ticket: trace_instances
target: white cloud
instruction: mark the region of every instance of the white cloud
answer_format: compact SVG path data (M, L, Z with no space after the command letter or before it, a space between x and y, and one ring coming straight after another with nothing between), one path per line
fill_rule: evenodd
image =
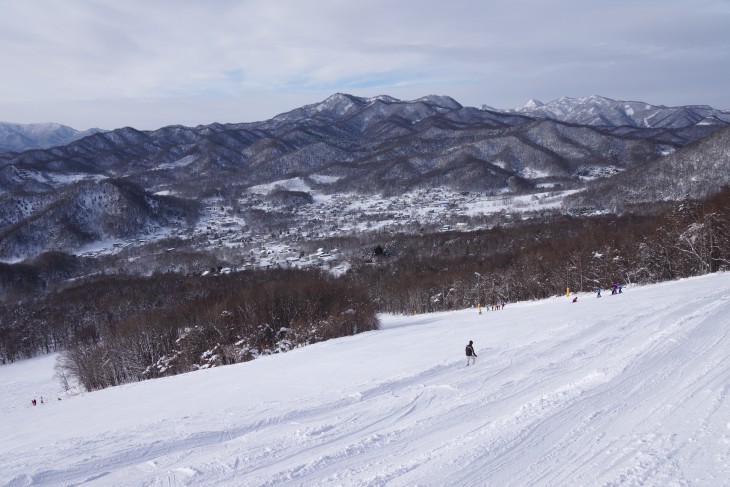
M146 129L174 122L172 116L181 116L181 107L195 107L178 121L196 119L201 123L227 116L222 98L231 105L251 107L240 121L267 118L283 110L321 99L339 90L364 95L386 94L411 99L430 93L447 94L468 105L515 106L532 97L548 100L559 97L599 94L616 98L640 99L662 94L666 99L646 98L647 102L669 104L703 103L730 109L722 82L730 73L730 14L724 1L703 2L703 9L678 1L589 3L573 0L555 4L529 0L499 3L470 0L445 4L433 0L393 2L291 1L141 1L40 0L31 2L3 2L0 20L0 63L3 67L0 113L4 119L21 122L48 121L59 112L41 107L76 106L75 111L55 120L79 127L131 125ZM108 108L128 103L116 121ZM667 73L651 83L644 72ZM282 106L281 100L291 100L294 105ZM693 77L684 76L690 64ZM157 110L148 114L149 103Z

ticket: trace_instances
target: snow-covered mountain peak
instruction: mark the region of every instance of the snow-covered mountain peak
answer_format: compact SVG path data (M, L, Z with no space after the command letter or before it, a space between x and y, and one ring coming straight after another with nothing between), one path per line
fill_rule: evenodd
M552 101L544 105L545 109L554 111L567 112L578 110L589 110L599 108L603 109L617 103L616 101L609 98L596 95L589 96L575 98L564 96Z
M322 112L326 111L334 115L341 115L347 112L354 106L363 104L364 100L354 96L341 93L337 93L332 95L320 103L316 105L316 111Z
M89 135L103 131L99 129L91 129L84 131L79 131L71 127L56 122L23 124L7 122L0 122L0 152L14 151L18 152L33 149L41 149L64 145Z
M275 122L292 122L306 118L326 116L335 119L350 115L366 107L380 109L376 106L381 106L401 104L402 108L411 107L419 102L440 109L439 111L457 110L464 107L449 96L430 95L409 101L402 100L386 95L381 95L369 98L365 98L343 93L336 93L320 102L305 106L277 116L271 119Z
M322 115L338 118L350 112L354 107L363 105L367 103L365 99L342 93L335 93L322 101L304 106L278 115L271 120L276 123L287 122L295 122L304 119Z
M520 107L517 108L518 111L521 110L538 108L544 105L544 103L536 99L530 99L530 100Z
M576 98L564 96L543 104L533 99L518 108L498 111L509 113L517 113L537 118L546 118L583 125L602 126L628 126L652 128L677 128L691 126L706 120L716 120L720 123L730 123L730 114L707 106L685 106L677 107L655 106L644 102L616 100L597 95Z
M378 101L386 103L397 103L402 101L398 99L391 96L385 95L378 95L367 100L371 103Z
M415 102L423 102L433 104L442 107L450 109L458 109L462 108L462 105L452 98L448 96L434 95L428 95L417 99Z

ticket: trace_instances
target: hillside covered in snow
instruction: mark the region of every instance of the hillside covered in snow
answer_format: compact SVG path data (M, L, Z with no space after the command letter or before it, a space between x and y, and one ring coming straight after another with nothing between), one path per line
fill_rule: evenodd
M0 409L3 437L0 447L0 486L78 485L141 485L344 486L583 485L730 486L730 274L724 273L648 286L624 288L622 295L579 294L577 303L566 297L508 305L504 310L478 313L476 309L411 316L382 315L382 329L333 340L244 363L75 395L64 393L54 375L55 355L0 366ZM465 367L464 345L473 339L479 356L474 366Z
M0 152L7 152L14 151L18 152L35 149L41 149L65 145L92 134L103 132L103 130L97 128L81 131L72 128L58 123L43 123L23 124L4 122L0 122Z
M695 161L685 178L692 181L691 198L707 198L728 183L725 159L706 161L712 150L700 147L705 139L730 125L730 113L701 106L668 108L596 97L561 100L529 110L501 111L463 106L448 96L430 96L408 101L386 96L367 98L337 93L320 102L297 108L260 122L203 125L195 127L170 126L146 132L129 127L89 135L66 145L22 152L3 152L0 123L0 262L20 262L53 250L78 255L151 244L209 250L221 241L219 230L201 236L200 228L226 217L237 240L282 233L309 223L307 235L352 235L352 229L323 218L315 206L331 196L339 201L375 197L395 206L421 192L443 191L450 213L434 222L419 204L406 204L388 230L412 233L411 228L431 230L460 223L484 229L493 212L459 204L457 198L512 201L504 211L523 215L527 198L532 204L548 199L537 211L593 213L607 209L582 203L576 208L560 204L570 194L584 190L586 200L593 200L591 183L613 179L624 172L661 164L668 153L684 168ZM649 202L669 200L665 179L646 177L641 182L661 194ZM361 226L394 220L389 215L376 221L355 211L344 218ZM161 242L176 237L186 240L174 245ZM295 246L296 240L282 237L281 244ZM325 204L327 214L337 208Z

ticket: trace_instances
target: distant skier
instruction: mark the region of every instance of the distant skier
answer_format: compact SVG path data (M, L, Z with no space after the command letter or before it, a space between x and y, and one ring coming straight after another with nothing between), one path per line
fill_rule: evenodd
M474 350L473 345L473 341L470 340L468 344L465 349L467 358L467 366L469 366L470 362L475 364L476 359L477 355Z
M601 288L596 286L595 291L597 294L597 298L600 298L601 296Z
M618 292L619 294L622 293L622 284L619 283L618 286Z
M617 294L618 292L618 284L615 282L613 282L612 285L612 295Z
M577 294L573 299L572 302L575 303L577 302L578 298Z

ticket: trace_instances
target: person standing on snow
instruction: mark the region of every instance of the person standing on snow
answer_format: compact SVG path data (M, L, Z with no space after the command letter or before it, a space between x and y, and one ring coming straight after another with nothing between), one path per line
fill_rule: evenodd
M596 294L597 292L597 297L600 298L601 296L601 289L600 287L596 287L595 290Z
M467 366L469 366L471 362L475 364L476 359L477 355L474 350L473 345L473 341L470 340L467 346L466 345Z

